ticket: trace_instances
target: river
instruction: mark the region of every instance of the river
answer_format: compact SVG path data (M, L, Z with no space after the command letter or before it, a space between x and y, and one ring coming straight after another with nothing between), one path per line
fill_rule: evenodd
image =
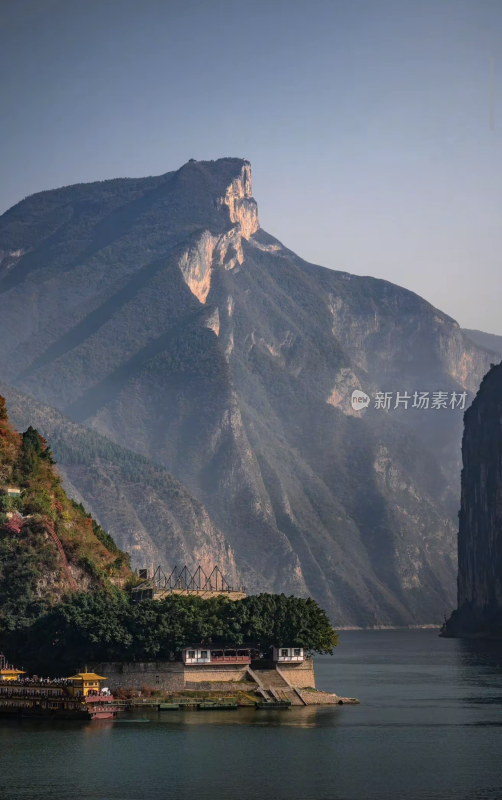
M246 709L224 712L156 712L91 723L0 720L0 800L197 800L414 800L502 800L502 644L439 639L437 630L343 631L335 655L316 659L317 687L360 699L362 705L328 708L301 708L274 712Z

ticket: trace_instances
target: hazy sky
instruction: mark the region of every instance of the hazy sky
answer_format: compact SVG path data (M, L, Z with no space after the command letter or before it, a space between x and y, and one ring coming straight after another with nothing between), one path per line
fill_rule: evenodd
M159 174L179 167L190 158L246 157L252 162L254 187L262 226L306 259L334 268L388 279L417 292L465 325L502 335L502 222L502 0L181 0L0 0L0 157L0 213L30 193L59 186L114 177ZM489 55L495 58L495 130L489 128Z

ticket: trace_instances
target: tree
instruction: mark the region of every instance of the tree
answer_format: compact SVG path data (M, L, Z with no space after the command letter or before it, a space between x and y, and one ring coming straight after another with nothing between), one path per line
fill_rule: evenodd
M254 596L250 596L240 601L242 612L241 625L246 641L258 641L264 650L274 645L294 645L305 648L308 652L327 653L331 654L333 649L338 643L338 637L326 614L312 598L305 599L286 595L261 594Z
M13 634L6 646L11 655L35 671L63 675L82 668L86 662L168 659L191 643L201 642L238 645L244 642L257 643L266 654L271 646L294 645L305 648L308 652L331 653L338 640L326 614L313 600L282 595L260 594L233 603L223 596L205 600L197 596L171 595L160 601L148 600L133 606L123 592L104 590L93 594L81 593L56 606L34 622L30 628L23 627Z
M108 593L103 591L91 594L85 593L76 594L66 601L56 606L43 616L36 620L29 630L19 631L12 636L8 646L15 657L27 666L30 671L58 676L64 676L84 667L87 661L126 660L130 655L132 640L127 624L131 608L125 596L121 592Z

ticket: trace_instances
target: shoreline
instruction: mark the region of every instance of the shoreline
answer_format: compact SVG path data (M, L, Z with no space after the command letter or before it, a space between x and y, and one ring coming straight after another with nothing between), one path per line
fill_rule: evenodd
M387 630L407 630L430 629L441 629L442 624L430 623L432 624L422 624L403 626L390 626L383 625L367 627L351 626L335 627L336 631L340 632L343 631L364 631Z
M283 698L277 697L275 701L264 702L263 697L248 691L239 691L217 692L205 691L198 692L194 691L164 693L144 698L138 697L114 701L122 710L133 711L146 708L156 708L159 712L164 710L205 709L211 707L215 710L225 710L231 707L238 708L256 708L272 710L287 707L302 708L316 706L330 706L357 705L361 703L357 698L342 697L333 693L311 689L299 690L299 703L284 702Z

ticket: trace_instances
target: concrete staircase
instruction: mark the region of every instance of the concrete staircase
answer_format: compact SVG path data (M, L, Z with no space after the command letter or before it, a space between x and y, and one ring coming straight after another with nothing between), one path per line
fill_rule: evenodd
M286 700L290 701L291 705L300 706L306 704L299 692L293 687L289 683L278 669L259 669L254 671L253 675L258 678L262 696L266 696L270 702L280 702Z
M280 673L275 669L261 669L254 672L259 675L260 681L264 689L289 689L290 687L288 683Z

